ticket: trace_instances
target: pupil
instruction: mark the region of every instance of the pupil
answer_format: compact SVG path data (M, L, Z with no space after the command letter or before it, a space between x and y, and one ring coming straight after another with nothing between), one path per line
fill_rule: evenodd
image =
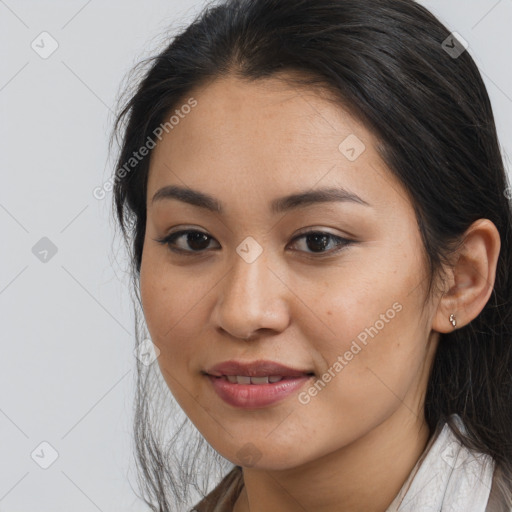
M190 247L195 250L200 250L205 248L208 244L208 236L202 233L197 232L195 233L189 233L187 236L187 241ZM205 246L201 246L201 242L205 242L206 240L206 244Z
M311 235L308 235L307 240L308 249L313 250L314 253L315 244L316 244L316 248L320 248L320 250L325 249L328 244L328 240L329 236L324 234L315 234ZM313 244L309 243L310 240L313 240Z

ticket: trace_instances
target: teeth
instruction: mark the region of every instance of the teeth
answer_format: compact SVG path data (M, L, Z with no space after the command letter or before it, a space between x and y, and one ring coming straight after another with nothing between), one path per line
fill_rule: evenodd
M253 384L258 385L278 382L284 378L280 376L266 376L260 377L238 376L233 376L229 375L231 376L226 376L227 380L231 383L244 384Z
M269 382L269 380L268 376L263 376L265 377L251 377L250 380L252 384L268 384Z

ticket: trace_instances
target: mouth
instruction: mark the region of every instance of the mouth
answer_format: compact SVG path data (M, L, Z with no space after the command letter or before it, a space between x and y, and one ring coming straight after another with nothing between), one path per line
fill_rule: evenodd
M245 363L237 361L230 361L218 364L203 372L204 376L208 378L216 394L225 402L234 407L248 409L256 409L266 407L283 400L299 389L312 379L315 375L313 371L295 369L273 361L259 361Z
M314 374L313 370L302 370L287 366L277 362L266 360L260 360L249 362L231 360L220 363L213 366L203 373L216 377L236 378L236 381L229 381L233 383L238 382L241 384L248 384L251 382L246 379L252 379L254 384L262 384L270 382L276 382L282 379L294 377L301 377ZM259 378L264 379L268 379L268 382L264 381L258 381Z
M280 379L270 383L271 376L267 377L229 376L218 376L206 375L214 391L217 395L225 403L232 407L239 409L259 409L267 407L283 401L287 398L296 393L314 377L309 374L305 374L299 377L290 377L272 376Z

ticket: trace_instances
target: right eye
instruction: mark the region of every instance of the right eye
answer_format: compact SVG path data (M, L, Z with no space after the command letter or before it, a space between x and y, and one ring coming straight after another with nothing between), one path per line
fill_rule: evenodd
M182 230L170 234L162 238L154 239L157 242L163 245L167 245L170 250L177 253L184 254L188 253L190 255L196 253L198 254L204 252L211 240L214 240L214 238L201 231L195 230ZM177 243L181 240L181 244Z

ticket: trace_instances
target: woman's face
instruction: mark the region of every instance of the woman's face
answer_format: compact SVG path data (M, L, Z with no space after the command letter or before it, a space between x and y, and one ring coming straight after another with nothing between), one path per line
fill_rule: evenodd
M343 109L316 92L290 87L274 79L250 83L227 77L191 94L198 104L181 110L179 120L152 152L147 195L147 221L140 277L141 299L151 339L160 351L158 366L177 401L208 442L222 455L238 465L277 469L292 468L340 449L380 428L423 422L422 400L438 335L431 330L436 304L423 305L427 275L421 239L410 199L376 153L374 136ZM213 366L229 361L248 363L265 360L298 370L301 376L265 384L265 374L279 377L278 370L262 366L254 384L230 383L227 377L211 377L207 373L249 375L250 369L212 370ZM212 211L192 200L192 193L180 199L163 194L153 201L156 192L171 185L211 196L222 211ZM168 245L155 240L181 231L193 231L173 238ZM326 189L340 192L319 198L307 195ZM294 200L277 200L299 194Z

